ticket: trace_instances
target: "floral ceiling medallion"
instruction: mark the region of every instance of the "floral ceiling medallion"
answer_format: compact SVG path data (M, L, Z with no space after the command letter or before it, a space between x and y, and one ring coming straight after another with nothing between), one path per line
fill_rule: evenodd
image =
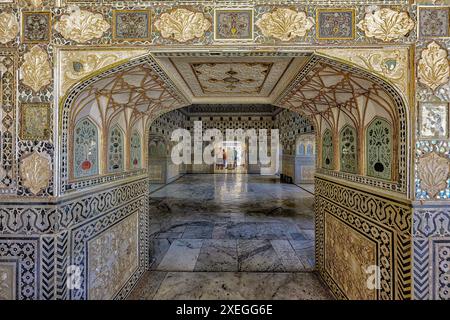
M40 153L35 151L30 155L26 157L21 161L20 166L20 173L22 180L24 186L30 190L33 194L37 194L48 187L49 181L51 177L51 166L49 156L46 154Z
M1 44L5 44L13 40L14 40L17 35L19 30L19 26L18 22L16 18L13 14L7 12L4 12L0 13L0 42Z
M72 7L69 15L63 15L58 23L56 23L54 27L64 38L75 41L79 43L85 43L95 38L99 38L111 27L104 19L102 15L79 9L78 7Z
M39 46L37 45L32 47L30 51L24 55L24 62L22 66L22 75L23 83L29 87L35 92L37 92L44 87L50 84L52 77L51 73L52 73L47 53Z
M446 188L447 184L447 180L449 177L450 162L446 158L439 156L437 153L433 152L419 159L418 170L418 174L421 181L421 188L428 193L431 198L435 198L438 193L442 190Z
M433 41L423 50L421 54L421 58L418 63L418 78L419 82L427 86L433 90L436 90L440 86L448 82L449 78L450 69L449 62L447 58L447 51L440 46L440 45Z
M383 41L390 41L400 39L409 33L414 27L414 21L409 16L407 12L398 12L385 7L380 9L374 10L366 14L364 19L358 23L358 27L365 32L366 37L379 39Z
M203 13L197 12L193 12L183 8L173 10L169 13L163 13L159 19L155 21L155 28L160 31L163 38L172 38L179 42L186 42L193 39L202 37L206 31L210 29L211 25L210 21L204 17Z
M261 30L264 35L268 37L273 37L283 41L289 41L297 37L302 37L306 35L309 30L313 27L314 21L311 17L307 17L305 12L300 12L287 8L280 8L270 13L266 13L255 23Z

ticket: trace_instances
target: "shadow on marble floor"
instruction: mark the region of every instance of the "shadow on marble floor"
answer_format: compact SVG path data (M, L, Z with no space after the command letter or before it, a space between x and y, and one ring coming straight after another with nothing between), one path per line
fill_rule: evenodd
M288 284L294 287L300 283L323 288L313 271L315 266L314 255L314 219L312 194L294 185L281 183L276 177L253 175L186 175L180 179L152 193L150 201L150 248L151 270L138 284L145 287L136 290L152 291L158 280L160 284L154 294L142 293L145 297L166 299L174 297L211 298L223 294L232 299L241 297L245 299L255 294L254 298L260 298L256 287L252 289L250 283L259 279L274 283L274 287ZM292 297L314 298L313 290L306 286L292 291ZM203 293L188 293L202 281L215 282L219 287L205 287ZM288 291L279 290L274 293L279 299L284 299ZM178 292L171 292L167 287L175 284ZM205 294L200 297L189 296L192 294ZM155 280L155 284L142 283ZM228 289L221 288L221 281ZM322 296L320 289L316 298ZM139 297L134 291L132 297ZM270 299L270 292L264 293ZM239 289L239 284L245 287Z

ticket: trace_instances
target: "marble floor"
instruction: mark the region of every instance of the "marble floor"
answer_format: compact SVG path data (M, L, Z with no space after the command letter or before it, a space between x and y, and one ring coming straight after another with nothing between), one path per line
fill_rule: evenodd
M277 177L239 174L235 175L187 175L174 182L151 193L150 206L151 233L150 244L151 270L142 279L130 296L131 299L277 299L327 299L331 297L314 272L314 224L312 186L308 187L308 192L295 185L280 183ZM263 292L264 282L271 287Z

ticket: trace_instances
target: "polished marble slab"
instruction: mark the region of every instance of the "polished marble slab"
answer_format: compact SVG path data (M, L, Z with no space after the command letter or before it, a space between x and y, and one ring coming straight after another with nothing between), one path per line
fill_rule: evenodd
M162 272L150 271L145 274L128 298L135 300L179 300L183 299L198 300L277 300L281 299L292 300L330 300L334 297L320 280L317 274L313 272L283 273L233 272Z
M280 250L279 243L274 241L309 241L314 246L314 228L313 195L295 185L280 183L277 177L252 175L217 175L187 175L151 194L150 203L150 252L152 270L181 271L265 271L300 271L314 268L314 251L308 246L304 249ZM179 240L196 240L201 248L182 250ZM292 256L286 257L288 252L296 255L296 260ZM187 255L185 261L181 261L183 255ZM274 243L278 243L278 247L274 247ZM234 246L234 251L228 246Z

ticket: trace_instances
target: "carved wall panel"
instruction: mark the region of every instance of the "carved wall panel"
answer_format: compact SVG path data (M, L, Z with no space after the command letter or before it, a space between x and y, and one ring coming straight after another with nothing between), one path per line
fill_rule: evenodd
M338 298L346 299L360 297L382 299L411 299L411 231L412 210L408 205L383 198L368 192L351 188L329 180L324 176L315 178L316 250L316 259L319 271L322 277ZM362 272L372 265L378 266L380 270L380 283L379 289L373 288L370 292L366 290L369 275ZM346 254L349 243L354 243L355 247ZM341 231L339 237L335 237L336 228Z
M87 269L89 275L88 286L88 298L93 300L106 299L112 299L137 269L139 265L138 236L139 217L137 213L134 213L107 230L88 241L88 247L87 251L89 263Z

